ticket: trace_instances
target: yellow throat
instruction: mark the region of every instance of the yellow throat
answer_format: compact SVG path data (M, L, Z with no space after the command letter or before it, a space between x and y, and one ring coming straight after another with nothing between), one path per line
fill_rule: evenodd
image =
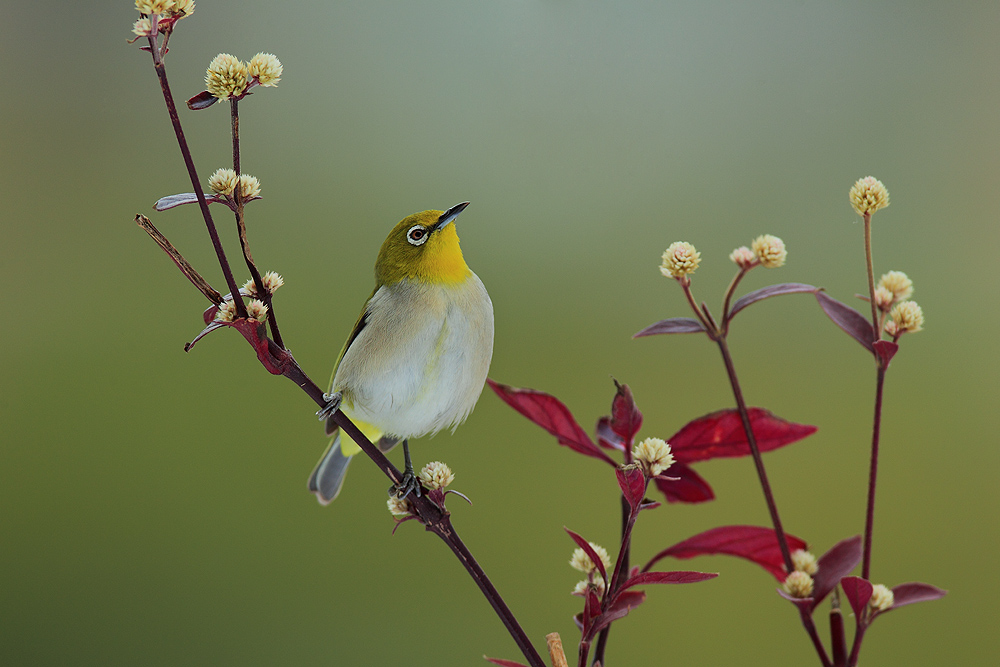
M462 254L456 229L452 221L458 214L449 215L453 210L446 212L430 210L411 215L399 222L383 242L375 266L376 286L391 285L407 278L433 283L459 283L467 279L471 273Z

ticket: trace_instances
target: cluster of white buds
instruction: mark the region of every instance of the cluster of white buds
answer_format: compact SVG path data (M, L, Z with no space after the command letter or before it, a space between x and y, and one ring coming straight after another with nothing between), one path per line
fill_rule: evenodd
M268 306L258 299L252 299L246 306L247 312L250 319L254 319L260 322L266 322L268 311ZM236 318L236 303L232 300L225 300L219 307L214 321L225 322L233 322Z
M589 589L594 589L598 596L603 595L606 584L597 566L583 548L578 547L574 551L569 563L572 568L586 574L587 578L577 583L571 594L578 595L585 595ZM612 566L606 549L592 542L588 542L590 546L602 562L605 572Z
M657 476L674 464L675 459L671 452L670 444L659 438L646 438L635 446L632 453L633 459L641 466L647 477L651 478Z
M792 552L791 556L795 571L800 571L812 576L816 574L819 569L816 556L807 550L799 549Z
M788 575L783 585L784 591L791 596L799 599L811 597L814 585L813 578L807 573L803 571L797 570Z
M261 277L264 290L269 294L273 294L276 290L284 284L282 276L275 272L271 271L265 273ZM245 282L240 292L250 296L259 297L258 291L255 281L251 278Z
M398 498L393 495L387 500L387 507L390 513L395 517L404 517L412 514L412 508L408 500L404 498Z
M223 53L215 57L208 67L205 78L206 88L210 94L220 100L227 100L233 97L239 98L255 85L270 87L277 86L284 69L276 56L266 53L259 53L252 58L249 63L245 63L231 54Z
M687 242L673 242L662 255L661 272L664 276L679 279L694 272L700 262L700 254L693 245Z
M890 609L894 604L894 594L892 590L881 584L877 584L873 586L872 596L869 601L869 607L875 612L881 612Z
M137 11L148 16L153 14L172 18L183 18L194 13L195 5L193 0L135 0L135 7Z
M418 475L424 486L431 490L443 489L451 484L455 477L452 471L448 465L442 462L435 461L429 463L423 467Z
M868 176L857 181L850 190L849 197L852 206L858 214L862 216L869 215L889 205L889 193L883 183L872 176Z
M209 177L208 184L214 194L228 198L233 198L238 184L241 198L244 202L261 196L261 188L259 180L254 176L247 174L237 175L233 169L225 168L220 168Z
M756 237L753 241L750 248L743 246L736 249L729 255L729 259L744 271L759 265L765 268L779 268L785 264L787 257L786 247L782 239L772 235L766 234Z

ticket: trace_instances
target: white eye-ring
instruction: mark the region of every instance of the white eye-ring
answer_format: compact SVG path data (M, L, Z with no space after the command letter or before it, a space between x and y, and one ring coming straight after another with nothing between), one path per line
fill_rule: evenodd
M415 246L419 246L425 243L429 235L428 231L423 225L415 225L409 229L406 236L408 242Z

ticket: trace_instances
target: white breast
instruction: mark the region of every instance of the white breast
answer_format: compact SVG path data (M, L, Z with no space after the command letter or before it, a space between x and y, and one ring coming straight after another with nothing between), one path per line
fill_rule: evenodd
M474 273L464 283L443 286L408 280L378 289L368 304L366 325L345 353L335 375L334 390L343 392L345 405L354 416L400 438L420 437L462 423L472 410L483 388L492 355L494 326L492 303L482 283Z

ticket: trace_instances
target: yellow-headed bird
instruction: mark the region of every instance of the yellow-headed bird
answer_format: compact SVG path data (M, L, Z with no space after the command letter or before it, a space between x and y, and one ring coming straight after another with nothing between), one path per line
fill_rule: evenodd
M323 505L338 496L351 457L361 450L353 441L342 442L338 427L329 417L339 408L384 452L403 440L406 466L403 482L393 490L402 496L420 488L409 457L407 440L458 426L469 416L482 392L492 356L494 328L493 305L481 280L470 270L463 257L454 221L468 205L466 201L446 211L429 210L409 216L398 223L383 242L375 266L376 285L341 352L333 374L325 408L316 413L326 421L327 434L334 437L307 484Z

